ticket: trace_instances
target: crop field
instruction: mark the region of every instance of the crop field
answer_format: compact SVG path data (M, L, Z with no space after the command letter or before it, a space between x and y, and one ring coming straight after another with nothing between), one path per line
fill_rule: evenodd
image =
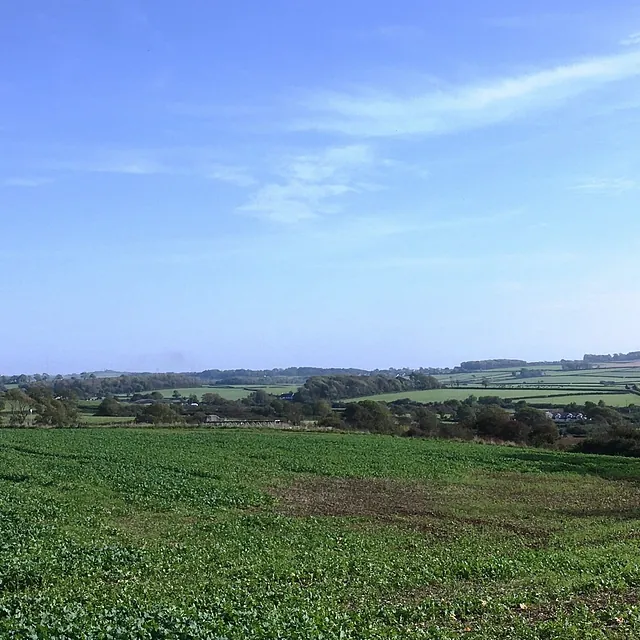
M493 446L365 435L199 430L82 429L14 431L0 429L0 638L131 639L405 639L564 640L640 638L640 461Z

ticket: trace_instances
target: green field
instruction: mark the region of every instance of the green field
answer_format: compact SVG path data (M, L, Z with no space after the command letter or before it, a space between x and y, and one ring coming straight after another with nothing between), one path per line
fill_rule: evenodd
M521 384L525 381L528 385L533 383L552 384L598 384L602 380L614 380L620 383L640 381L640 367L614 368L601 368L577 371L563 371L556 366L538 367L531 366L525 368L534 369L540 369L546 374L542 377L522 379L512 376L520 369L504 369L436 376L442 383L449 384L459 382L463 384L478 384L485 378L493 384Z
M297 390L298 386L294 385L250 385L245 387L241 386L231 386L225 387L221 386L205 387L179 388L177 389L184 397L194 394L201 398L204 393L215 393L228 400L238 400L246 397L256 390L261 389L272 395L279 395L291 392ZM157 389L166 398L171 398L175 389Z
M0 638L131 639L397 639L572 640L640 638L640 461L501 447L377 436L306 434L277 432L113 429L0 431Z
M640 395L636 394L610 394L590 395L583 394L579 395L571 395L560 398L551 398L549 403L546 399L535 400L531 399L527 401L531 404L549 404L549 406L555 406L562 407L573 403L582 406L588 401L597 403L602 401L607 405L611 407L628 407L634 405L640 405Z
M135 419L133 416L129 417L120 417L98 416L95 415L82 413L80 416L80 424L91 426L110 425L124 425L133 423Z
M625 385L636 384L640 386L640 367L604 367L578 371L563 371L559 365L541 367L529 366L528 369L540 369L546 374L542 377L530 378L519 378L512 375L517 369L505 369L437 376L440 382L448 387L444 390L380 395L374 398L378 400L391 401L406 397L422 402L437 402L447 399L456 399L461 400L472 394L476 396L489 395L515 399L523 399L535 404L546 404L550 406L563 406L572 402L583 404L587 401L598 402L602 400L609 405L616 407L640 404L640 395L630 393L620 394L624 389ZM482 386L483 381L489 382L486 391ZM534 396L554 396L555 398L538 398ZM611 396L609 392L618 392Z
M572 402L580 404L589 401L597 403L601 400L611 406L627 406L634 403L640 405L640 395L632 394L618 394L596 393L590 394L572 395L571 389L501 389L492 388L484 389L454 388L446 388L423 391L414 391L382 394L361 398L356 398L348 401L374 400L381 402L391 402L407 398L414 401L423 403L440 402L456 399L461 401L472 395L477 397L488 396L496 396L518 400L522 399L533 404L547 404L551 406L564 406Z

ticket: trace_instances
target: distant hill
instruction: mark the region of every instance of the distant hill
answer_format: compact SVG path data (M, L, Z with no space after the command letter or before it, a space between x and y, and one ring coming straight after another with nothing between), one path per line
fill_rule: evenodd
M598 355L596 354L585 354L583 358L584 362L597 363L607 363L628 362L632 362L640 360L640 351L633 351L635 352Z
M243 369L232 369L228 370L210 369L198 372L167 373L135 372L118 371L108 369L60 376L55 374L43 374L0 376L0 385L29 383L50 381L55 378L88 380L89 379L109 379L127 377L146 378L165 375L191 378L190 385L244 385L267 384L303 384L312 377L335 376L386 376L390 377L407 376L417 373L429 376L459 373L472 373L502 369L561 365L567 369L579 369L590 368L594 365L640 362L640 350L627 353L601 354L585 354L582 360L537 361L532 363L521 359L493 359L465 361L458 366L451 368L422 367L418 368L393 368L369 370L357 368L290 367L259 370Z
M109 370L101 370L103 371L85 372L78 374L73 374L67 377L88 377L93 376L97 378L111 378L123 376L134 375L139 375L139 374L128 372Z

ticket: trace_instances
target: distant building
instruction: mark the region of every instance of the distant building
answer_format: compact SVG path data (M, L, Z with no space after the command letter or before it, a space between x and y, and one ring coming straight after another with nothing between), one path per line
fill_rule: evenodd
M569 413L561 412L548 412L544 415L548 418L553 420L558 423L576 422L580 422L588 420L587 416L581 412L575 413L567 412Z

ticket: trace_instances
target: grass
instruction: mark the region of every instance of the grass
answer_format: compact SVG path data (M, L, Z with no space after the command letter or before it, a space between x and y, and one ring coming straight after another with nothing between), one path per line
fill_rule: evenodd
M256 390L261 389L272 395L281 395L292 391L296 391L298 387L294 385L251 385L246 387L238 386L192 387L194 388L177 388L182 396L188 396L194 394L200 398L206 393L215 393L228 400L237 400L246 397ZM164 397L169 398L173 395L174 389L157 389Z
M606 367L580 371L562 371L558 366L549 366L545 367L528 367L542 370L546 373L543 377L523 379L513 377L512 373L518 369L506 369L481 372L437 376L441 382L450 385L457 382L467 385L477 386L485 377L492 386L505 385L539 384L556 386L575 385L594 385L604 389L616 387L599 385L601 380L613 381L620 385L632 383L640 383L640 368L636 367L621 368L613 367Z
M597 402L601 400L610 406L619 407L640 404L640 395L624 392L625 385L640 384L640 367L605 367L575 372L563 371L560 366L538 367L545 372L544 376L537 378L514 378L512 374L520 369L502 369L471 373L436 376L448 388L436 390L382 394L359 399L375 400L389 402L405 398L420 402L439 402L451 399L463 400L470 395L481 396L495 396L517 400L525 400L532 403L552 407L561 407L573 402L583 404L588 401ZM489 386L482 389L482 381L487 381ZM603 380L610 384L600 384Z
M90 414L80 414L80 423L91 426L110 425L115 425L119 424L124 425L133 423L136 417L130 416L120 417L98 416Z
M617 394L583 394L569 395L561 397L551 398L549 402L547 399L529 400L529 404L547 404L550 406L565 406L572 403L583 405L588 401L597 403L602 400L607 405L613 407L627 407L633 405L640 405L640 395L628 393L621 393Z
M594 394L587 393L572 395L571 388L561 389L510 389L498 388L476 389L462 388L458 389L447 388L434 390L402 392L376 395L363 398L356 398L349 401L375 400L381 402L391 402L406 398L422 403L439 402L455 399L463 400L472 395L477 397L488 396L496 396L516 400L523 399L530 403L537 404L547 404L551 406L564 406L572 402L580 404L589 401L597 403L601 400L611 406L627 406L634 403L640 404L640 395L632 394L619 394L598 393L599 389L594 389Z
M0 430L0 638L137 638L314 639L452 638L541 640L624 639L640 637L640 535L640 461L468 444L354 435L202 430Z

